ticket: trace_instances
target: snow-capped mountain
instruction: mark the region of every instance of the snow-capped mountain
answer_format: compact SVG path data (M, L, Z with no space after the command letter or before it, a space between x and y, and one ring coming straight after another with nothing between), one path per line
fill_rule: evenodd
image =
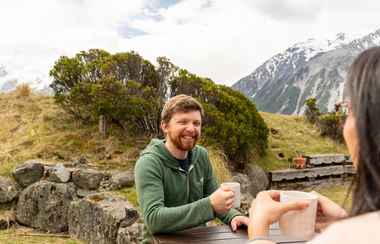
M322 40L310 39L304 42L298 43L289 48L282 53L277 54L258 67L254 72L235 83L232 88L240 91L254 100L259 110L270 112L288 114L302 114L305 108L304 103L307 98L312 97L317 98L319 108L323 111L332 111L335 103L343 99L344 87L344 81L349 66L357 54L366 49L373 46L380 45L380 29L363 37L350 37L343 33L339 33L331 40Z

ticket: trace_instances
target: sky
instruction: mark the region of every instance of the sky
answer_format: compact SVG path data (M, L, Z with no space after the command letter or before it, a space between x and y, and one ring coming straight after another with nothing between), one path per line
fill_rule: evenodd
M0 64L15 77L26 80L35 77L48 80L48 72L58 58L63 55L71 56L82 50L93 48L101 48L112 53L134 50L153 63L158 56L166 56L175 64L198 75L210 78L219 84L231 85L241 78L249 74L269 58L295 44L311 38L331 38L339 32L351 34L367 34L380 28L380 21L378 17L380 10L380 1L366 0L357 1L352 0L177 0L12 0L1 0L0 5Z

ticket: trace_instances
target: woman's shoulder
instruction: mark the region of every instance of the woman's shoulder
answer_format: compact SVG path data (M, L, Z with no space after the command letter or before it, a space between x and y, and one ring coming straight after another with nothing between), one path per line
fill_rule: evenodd
M346 219L333 224L324 232L318 235L310 244L317 244L322 243L326 244L345 243L380 243L380 235L379 231L380 219L380 211L377 211Z

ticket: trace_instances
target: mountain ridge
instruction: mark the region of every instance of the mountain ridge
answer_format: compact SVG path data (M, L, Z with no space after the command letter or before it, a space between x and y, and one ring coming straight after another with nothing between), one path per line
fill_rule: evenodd
M300 42L295 44L284 51L273 56L257 68L252 73L236 82L232 87L241 92L253 100L256 104L259 110L273 113L292 114L302 114L304 111L304 101L309 97L315 97L318 101L318 107L324 112L333 110L335 103L344 98L344 80L349 66L356 55L367 48L380 44L380 29L364 36L349 36L343 33L339 33L331 40L326 39L322 40L310 39L304 42Z

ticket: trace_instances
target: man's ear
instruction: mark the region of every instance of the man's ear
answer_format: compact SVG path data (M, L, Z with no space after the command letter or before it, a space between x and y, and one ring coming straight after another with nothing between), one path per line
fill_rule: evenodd
M167 125L168 127L167 123L166 123L163 121L161 121L160 125L161 129L165 135L167 132Z

